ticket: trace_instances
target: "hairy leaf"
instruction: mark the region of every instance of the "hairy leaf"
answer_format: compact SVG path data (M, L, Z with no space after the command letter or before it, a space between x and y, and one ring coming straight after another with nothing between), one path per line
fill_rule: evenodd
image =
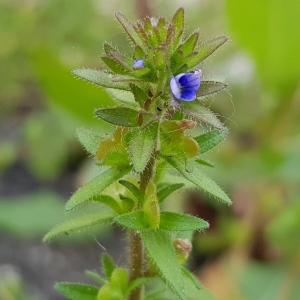
M107 279L110 279L113 272L116 267L116 266L111 256L106 253L103 253L101 257L102 267L105 275Z
M62 283L56 283L54 288L69 299L72 300L83 300L81 299L88 300L95 300L97 296L98 290L99 289L94 286L85 284L61 282Z
M51 240L58 235L63 234L69 234L75 231L81 230L88 227L94 226L94 225L106 223L111 221L115 215L114 213L110 212L103 212L101 213L86 215L85 216L70 220L64 223L57 226L47 233L43 239L44 243Z
M82 126L81 128L77 128L76 133L77 137L79 141L89 153L95 156L97 151L98 144L105 138L97 132L83 128Z
M231 200L229 198L221 188L211 179L205 174L203 172L199 165L195 162L189 159L189 168L191 168L192 172L188 172L186 169L186 163L183 157L179 156L175 157L170 157L164 156L163 158L172 166L179 171L179 173L202 190L207 192L211 195L215 197L219 200L227 204L231 204Z
M204 97L211 94L216 93L228 87L227 86L225 83L216 81L201 81L201 84L199 89L196 94L197 94L197 97Z
M216 146L225 139L228 133L228 131L226 130L214 130L212 131L211 131L196 137L193 139L198 143L200 150L200 152L201 154L206 152L210 150Z
M99 194L106 188L111 184L122 177L132 169L129 167L122 169L112 167L106 171L102 173L74 193L67 203L65 208L67 211L73 209L77 206L85 202L91 200L95 196Z
M102 203L106 205L118 213L122 213L122 209L117 201L117 200L112 197L108 195L99 195L94 198L93 197L93 201Z
M105 90L110 97L118 103L119 102L126 104L132 107L137 107L137 104L133 95L132 92L118 89L107 88Z
M196 121L201 123L205 123L218 129L224 129L224 127L220 120L215 116L215 114L208 109L203 106L197 101L195 101L187 102L181 101L185 103L181 103L180 108L186 115Z
M207 229L210 225L205 221L199 218L189 215L171 212L162 212L161 214L160 225L159 224L160 229L162 229L170 231L191 231Z
M125 228L130 230L141 231L147 230L151 227L150 226L146 220L145 215L143 211L136 211L132 212L115 217L113 221Z
M112 88L125 90L129 90L129 85L125 82L121 82L113 81L113 75L107 72L102 70L84 69L77 69L72 71L73 74L83 79L100 86L107 88Z
M168 196L178 189L184 186L184 184L182 183L178 183L176 184L172 184L165 187L159 190L157 193L158 202L160 203L164 201Z
M185 300L185 288L182 274L180 265L177 258L171 238L168 233L158 229L156 230L152 230L144 231L140 233L149 257L152 264L154 264L159 271L161 277L180 299Z
M130 190L133 195L137 198L140 203L143 203L144 199L144 195L140 189L134 184L128 181L124 180L120 180L119 183L126 187L129 191Z
M139 112L136 110L130 108L124 107L115 107L113 108L108 108L98 109L94 112L96 116L109 123L120 126L129 127L136 127L138 124L138 118Z
M150 158L152 153L155 146L158 127L158 123L156 122L151 125L145 128L138 128L132 131L130 135L129 149L128 150L134 168L136 172L142 172L145 168Z

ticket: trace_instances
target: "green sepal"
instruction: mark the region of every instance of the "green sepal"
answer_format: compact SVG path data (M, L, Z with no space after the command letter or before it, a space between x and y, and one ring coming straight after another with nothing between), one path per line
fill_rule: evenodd
M129 281L128 271L126 269L122 268L115 268L112 273L111 276L110 280L110 284L117 289L124 295L126 294Z
M113 222L114 222L123 227L126 229L130 230L139 231L139 232L150 229L150 225L146 220L145 215L143 211L135 211L125 214L123 214L114 218Z
M211 94L216 93L226 88L227 88L227 84L223 83L224 82L210 81L201 81L201 83L200 87L196 93L197 95L197 97L204 97Z
M111 184L121 178L131 170L131 167L127 166L129 167L121 169L113 167L102 173L89 182L74 193L67 203L65 207L66 211L74 209L77 206L86 202L90 200L95 196L99 194L106 188Z
M156 142L157 133L158 129L158 123L156 122L149 126L142 128L137 128L131 131L129 137L129 145L128 152L130 156L133 167L136 172L142 172L145 168L153 152Z
M143 277L139 277L141 278L138 278L134 280L129 283L126 291L126 294L129 294L134 290L142 285L143 285L149 282L150 278Z
M107 71L88 69L77 69L72 71L72 74L99 86L106 88L112 88L124 90L129 90L129 84L125 82L121 82L113 81L113 75L107 72Z
M167 71L166 67L167 65L167 55L166 51L167 51L165 47L161 46L157 48L154 55L154 61L156 68L157 69L165 71Z
M118 52L118 50L114 47L108 43L106 42L105 41L103 45L103 49L105 53L105 54L109 56L111 52Z
M198 48L194 49L196 50L189 55L188 55L183 59L182 64L187 64L188 68L193 68L200 64L203 61L208 57L223 44L228 40L228 37L224 36L220 36L204 44Z
M176 253L170 235L165 231L158 229L154 230L141 231L140 235L143 242L147 251L148 256L150 260L150 263L155 265L159 272L161 277L173 291L177 295L180 300L186 300L185 293L185 288L182 274L180 265L177 259Z
M67 298L71 300L83 300L81 299L88 300L95 300L97 296L98 290L99 289L94 286L86 284L74 283L61 282L55 284L54 288Z
M134 55L134 57L132 58L137 59L143 59L145 56L145 54L141 47L137 46L135 46Z
M202 190L208 193L212 196L225 203L230 205L231 201L222 189L211 179L205 174L203 172L199 165L194 161L192 159L188 160L188 167L192 172L186 171L187 168L185 158L180 154L174 157L168 156L163 156L164 159L172 166L184 177Z
M165 18L161 17L158 20L157 24L157 28L159 31L160 35L163 41L164 40L165 40L167 32L166 27L166 22Z
M115 213L109 212L103 212L101 213L86 215L85 216L70 220L55 227L47 233L43 239L44 242L47 242L51 240L57 236L61 234L69 234L75 231L78 231L90 227L95 226L93 225L105 224L109 222L115 217Z
M158 228L160 220L160 210L157 198L156 185L151 181L150 181L147 186L147 187L145 191L145 200L142 207L145 214L145 218L152 228Z
M184 184L182 183L176 183L178 184L173 184L169 185L169 184L165 187L161 188L163 189L158 190L157 194L158 202L160 203L164 201L168 196L178 189L184 186Z
M150 41L149 42L149 37L145 31L144 28L143 23L140 21L137 22L137 23L133 25L133 26L135 30L138 34L144 45L144 47L147 47L148 46Z
M83 128L82 126L81 128L77 128L76 133L77 137L79 141L86 150L86 151L95 156L97 151L97 148L100 142L106 138L104 137L97 132Z
M124 180L119 180L119 183L127 188L137 199L140 203L143 203L144 201L144 195L140 189L134 184L128 181Z
M96 116L105 121L112 124L125 127L134 127L138 126L138 120L139 112L136 110L130 108L124 107L114 107L112 108L104 108L95 110L94 112Z
M217 118L215 114L205 107L201 105L198 101L192 101L188 102L184 101L181 101L180 109L185 113L185 115L199 123L203 123L221 130L222 129L224 129L224 127L220 120Z
M124 196L121 194L119 194L119 197L122 202L122 212L125 213L131 211L135 208L136 204L136 202L132 199L128 197Z
M115 211L119 214L122 213L122 209L119 204L117 200L112 197L108 195L99 195L95 197L94 196L93 201L102 203L109 207Z
M160 217L160 223L159 228L164 230L171 231L188 231L203 230L208 228L209 224L205 221L199 218L190 215L171 212L161 212Z
M198 143L200 151L198 151L202 154L210 150L216 146L224 140L225 140L226 137L228 133L228 130L214 130L198 136L193 139Z
M97 295L97 298L93 300L124 300L124 296L121 292L120 290L116 289L116 287L111 285L109 282L108 283L102 286L99 291Z
M138 46L145 51L146 49L146 48L141 39L139 35L134 27L133 23L130 21L123 15L119 12L118 11L115 15L118 20L124 29L127 34L133 42L134 44Z
M113 272L115 270L116 266L112 258L109 254L105 253L103 253L101 257L101 262L103 270L104 273L107 279L110 279Z

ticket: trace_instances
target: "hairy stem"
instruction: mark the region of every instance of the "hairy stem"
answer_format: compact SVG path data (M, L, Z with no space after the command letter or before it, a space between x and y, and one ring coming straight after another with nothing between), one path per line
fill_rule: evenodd
M142 241L139 233L135 232L129 232L129 236L130 258L130 281L140 278L144 276L144 251ZM154 153L150 159L144 171L140 176L140 190L145 193L148 183L152 179L154 172L155 163L156 159ZM142 294L142 290L141 286L132 292L129 297L129 300L141 300Z

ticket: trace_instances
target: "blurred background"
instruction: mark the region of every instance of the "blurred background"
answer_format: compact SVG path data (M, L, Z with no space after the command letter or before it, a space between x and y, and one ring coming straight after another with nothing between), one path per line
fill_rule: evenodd
M89 158L75 137L75 129L82 126L109 133L112 129L93 117L94 108L113 104L104 91L71 76L71 69L83 67L103 68L100 58L103 41L110 41L124 52L131 51L126 39L113 14L119 10L133 21L147 15L171 18L177 7L184 6L186 13L187 34L200 27L202 42L223 34L230 36L230 41L205 62L203 69L204 78L224 77L229 82L229 89L208 100L206 104L212 108L230 130L229 138L206 156L217 167L209 171L211 175L233 199L233 206L226 207L196 192L185 193L169 201L167 205L184 210L207 220L211 225L207 233L195 235L192 254L189 265L207 288L220 300L300 300L300 78L300 35L300 0L281 1L277 0L171 0L134 1L108 0L0 0L0 264L0 300L55 300L64 299L52 288L55 281L74 281L87 282L83 270L99 268L100 254L106 250L121 264L126 257L125 236L117 229L108 227L86 235L76 235L44 245L41 239L49 229L70 217L64 214L63 207L69 196L94 174L93 160Z

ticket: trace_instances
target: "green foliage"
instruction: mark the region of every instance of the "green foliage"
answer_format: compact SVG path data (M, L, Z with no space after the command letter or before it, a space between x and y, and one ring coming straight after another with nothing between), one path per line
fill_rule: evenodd
M141 232L141 237L143 241L145 246L151 263L158 269L159 275L172 289L176 295L180 299L186 299L185 294L185 288L182 274L171 239L169 234L159 229L155 230L150 230Z
M65 209L70 210L83 203L90 200L94 197L100 193L111 184L122 177L130 171L129 167L122 170L115 168L111 168L106 171L102 173L92 180L87 184L78 190L73 195L67 203Z
M97 288L93 286L85 284L73 283L57 283L54 288L58 290L58 291L69 299L72 300L83 300L81 299L90 300L95 300L98 292Z
M104 138L95 132L80 128L76 134L86 150L97 158L97 163L109 168L75 192L66 205L67 211L86 203L93 201L108 207L113 211L84 216L58 226L48 233L43 240L49 240L59 234L80 230L97 224L114 223L132 232L131 240L139 238L139 242L132 248L141 247L141 240L147 252L146 263L134 267L135 253L132 254L132 271L116 266L111 257L106 254L102 256L102 266L106 279L95 273L88 273L101 286L97 292L96 299L106 300L132 298L135 292L140 295L140 286L144 285L150 280L144 275L160 277L166 286L171 289L172 299L212 299L210 295L197 283L197 279L181 266L189 254L180 255L172 235L206 229L209 225L206 221L190 215L165 211L161 212L160 203L178 189L183 187L184 183L161 183L165 176L169 164L179 172L186 180L227 204L232 202L217 184L204 174L199 164L211 165L202 160L201 155L216 146L225 138L227 131L215 114L199 103L202 99L227 87L225 83L213 81L203 81L197 93L198 100L187 102L174 99L170 87L170 80L180 72L191 72L228 39L222 36L198 46L199 30L186 39L183 37L184 29L184 9L179 7L170 22L163 19L147 18L143 21L133 23L120 13L115 15L135 47L130 55L125 55L111 45L105 42L103 49L105 53L101 58L109 70L78 69L72 72L76 76L104 88L114 100L117 106L107 108L107 104L94 112L99 119L116 126L113 135ZM217 129L195 138L185 132L190 129L194 129L199 122ZM60 287L62 293L70 297L69 289L73 293L85 292L83 285L62 285ZM159 292L153 299L164 299ZM126 175L125 179L119 180Z

